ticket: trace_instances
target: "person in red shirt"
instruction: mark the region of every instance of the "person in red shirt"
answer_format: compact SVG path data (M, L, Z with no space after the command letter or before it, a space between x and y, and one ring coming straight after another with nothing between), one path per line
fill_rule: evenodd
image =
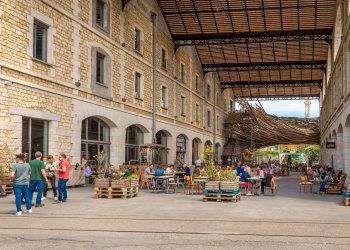
M67 189L66 185L69 179L70 165L71 164L67 161L66 156L63 152L59 156L60 163L58 169L57 167L54 171L58 173L58 201L54 203L57 204L58 204L62 202L66 202L67 200Z

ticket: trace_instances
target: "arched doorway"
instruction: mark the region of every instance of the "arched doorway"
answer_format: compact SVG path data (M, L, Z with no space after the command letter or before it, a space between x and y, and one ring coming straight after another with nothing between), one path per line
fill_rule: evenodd
M86 159L88 164L95 165L95 157L99 152L104 151L105 157L104 164L108 164L106 163L109 162L110 154L110 128L105 122L100 119L96 117L90 117L82 121L81 138L81 158Z
M138 161L138 147L139 145L144 143L144 134L142 130L137 126L135 125L130 125L126 130L125 150L125 163L129 163L131 161Z
M160 144L166 147L167 147L167 143L168 137L165 131L161 130L156 133L156 140L157 144ZM159 158L160 160L160 164L163 165L167 164L167 152L166 150L162 150L159 152L160 154ZM158 155L156 155L155 159L158 159ZM157 151L156 154L158 154L159 153Z
M192 164L195 164L195 162L200 156L200 149L199 151L201 141L200 140L199 138L196 138L192 140Z
M181 134L177 136L176 141L176 160L180 161L181 163L185 163L186 150L186 146L187 138L184 134Z
M343 131L343 127L341 123L338 127L337 134L337 140L336 138L337 143L336 148L337 148L336 153L337 151L337 168L344 171L344 154Z

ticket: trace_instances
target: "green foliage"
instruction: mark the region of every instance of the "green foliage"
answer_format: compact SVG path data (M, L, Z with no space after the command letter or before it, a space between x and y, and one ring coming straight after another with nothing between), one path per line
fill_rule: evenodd
M210 156L211 152L210 154L208 151L205 151L201 156L202 160L204 164L205 171L207 174L207 180L210 181L214 181L218 180L218 176L215 164L211 157Z
M320 150L319 145L308 145L305 149L305 154L308 155L312 162L317 160L319 156L320 152Z
M236 176L237 178L236 172L234 171L221 170L220 173L220 180L223 181L227 181L232 182L236 181Z

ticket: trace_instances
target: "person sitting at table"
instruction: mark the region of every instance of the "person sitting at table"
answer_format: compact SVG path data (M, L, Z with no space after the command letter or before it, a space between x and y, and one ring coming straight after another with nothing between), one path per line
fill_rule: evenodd
M165 172L164 169L162 169L158 164L156 171L155 169L155 174L156 176L160 176L164 175Z
M241 162L237 162L237 164L236 171L238 176L240 176L243 172L243 168L241 166Z
M196 167L194 175L195 177L202 176L204 175L205 171L204 166L198 166L200 167Z
M243 172L241 173L240 178L239 184L240 186L244 186L248 187L248 194L251 195L252 187L253 186L251 182L250 184L248 180L250 177L250 168L248 166L244 166L243 168Z
M185 176L190 176L191 174L190 166L189 168L187 165L188 164L183 164L183 168L185 173Z
M272 174L268 173L267 172L264 178L261 183L261 192L263 196L264 194L264 187L271 187L273 194L276 190L274 189L276 189L276 185L275 180Z
M165 173L166 174L173 174L174 172L174 165L171 165L167 167Z
M154 169L153 169L154 167L152 163L150 166L145 169L144 174L144 178L145 180L150 179L147 177L154 174Z

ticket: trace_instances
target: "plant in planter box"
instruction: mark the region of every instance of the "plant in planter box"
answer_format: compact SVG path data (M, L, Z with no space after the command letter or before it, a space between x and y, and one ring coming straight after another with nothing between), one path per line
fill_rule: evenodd
M94 157L96 161L96 169L97 175L94 182L95 183L95 187L105 188L110 186L109 179L110 178L104 178L105 176L106 168L104 163L105 159L105 155L106 156L104 151L99 151Z
M220 185L220 189L224 191L234 191L238 189L239 189L239 183L236 181L237 175L235 171L231 171L223 170L220 173L220 178L221 182Z
M206 152L202 155L202 159L204 163L205 171L207 174L207 180L205 184L205 189L209 191L218 191L220 187L220 185L219 176L215 165L208 155L207 151L204 151Z

